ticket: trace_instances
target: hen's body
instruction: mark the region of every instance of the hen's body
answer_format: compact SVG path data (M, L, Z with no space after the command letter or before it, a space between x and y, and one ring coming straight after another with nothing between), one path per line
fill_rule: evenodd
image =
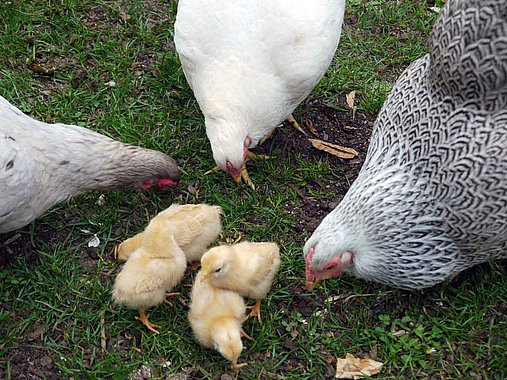
M341 203L322 222L305 246L305 255L315 246L310 265L316 273L333 258L350 251L354 263L345 269L359 277L402 288L423 288L437 284L450 275L484 261L507 257L507 0L450 0L436 23L431 37L428 55L414 62L400 77L378 116L365 163L358 177Z
M229 160L236 169L240 169L244 159L244 148L253 148L291 114L296 107L312 90L324 74L332 60L339 41L345 4L344 0L260 0L256 1L200 0L180 0L178 7L177 20L175 26L175 42L186 77L205 117L207 134L211 144L215 161L226 171L225 160Z
M0 96L0 234L25 226L52 206L73 196L92 189L104 189L134 186L151 186L151 181L166 179L173 184L180 178L180 172L175 162L163 153L121 143L82 127L60 124L49 124L33 120Z

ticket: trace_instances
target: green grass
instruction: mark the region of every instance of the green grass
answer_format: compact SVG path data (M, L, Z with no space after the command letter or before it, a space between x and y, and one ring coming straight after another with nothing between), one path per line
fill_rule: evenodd
M36 358L50 356L54 368L37 367L48 379L54 370L74 379L130 379L143 364L151 368L156 379L189 372L194 377L212 378L230 370L225 360L214 352L201 348L192 337L186 318L186 309L178 302L151 310L152 321L162 325L162 334L153 337L134 318L135 312L114 305L109 295L118 264L112 258L113 245L138 231L154 214L174 202L205 202L222 205L225 213L224 235L234 239L240 231L251 240L275 240L282 246L283 260L279 276L263 307L265 324L248 321L244 327L256 340L247 344L241 359L251 364L240 372L239 378L323 378L332 376L335 359L349 353L373 357L386 363L380 379L444 378L497 379L504 377L507 360L506 329L507 277L499 264L485 265L467 272L447 288L412 294L369 284L347 276L328 281L312 293L305 292L301 282L305 271L300 248L310 231L296 232L298 195L286 184L292 183L305 188L317 200L334 200L339 191L310 188L311 179L322 178L344 181L339 168L332 167L326 160L309 161L294 155L280 165L277 161L253 162L250 171L258 190L254 193L233 183L224 173L204 177L204 172L214 165L203 127L203 119L183 75L172 44L175 2L133 0L128 2L79 0L36 2L0 2L0 94L27 113L41 120L79 124L126 142L164 151L176 158L183 170L181 191L160 194L140 191L107 192L104 206L95 204L100 194L91 192L58 206L20 232L31 239L28 252L0 270L0 371L8 379L25 351ZM426 53L425 40L436 17L426 1L349 1L342 39L332 68L310 97L326 102L343 101L346 93L357 90L360 110L374 118L399 73L407 64ZM56 63L57 68L53 78L37 76L27 67L27 60ZM84 230L97 234L103 243L96 249L86 247L91 235ZM191 276L178 289L187 299L191 284ZM106 331L107 349L101 352L101 328Z

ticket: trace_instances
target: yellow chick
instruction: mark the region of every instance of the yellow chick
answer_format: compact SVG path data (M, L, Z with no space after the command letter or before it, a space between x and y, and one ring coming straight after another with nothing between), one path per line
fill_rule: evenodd
M137 319L141 322L151 331L156 333L159 326L151 323L145 311L150 307L155 306L165 301L167 296L175 294L166 292L174 287L182 280L186 267L186 258L183 251L172 237L167 238L166 225L163 221L153 219L145 229L141 245L133 252L116 278L112 295L113 300L130 308L137 309L139 313Z
M246 363L238 364L237 362L243 348L241 337L244 336L251 339L242 329L242 323L245 319L245 315L246 307L243 298L237 293L227 290L213 287L204 277L200 271L196 277L191 294L191 302L188 316L191 327L197 339L203 346L217 350L223 357L230 361L233 369L238 369L248 364Z
M188 262L199 261L209 245L217 238L222 229L220 217L223 210L218 206L213 206L205 204L192 204L182 205L174 204L153 218L163 221L166 226L166 234L167 238L172 235L185 254ZM121 243L118 247L117 257L121 260L127 260L130 254L141 244L143 231Z
M208 279L213 286L234 291L244 296L252 298L256 300L256 305L247 308L252 308L251 316L256 316L261 323L260 305L262 300L266 296L270 289L274 278L280 266L280 260L279 249L276 243L261 243L243 242L232 245L224 245L215 247L206 252L201 259L201 264L203 276Z

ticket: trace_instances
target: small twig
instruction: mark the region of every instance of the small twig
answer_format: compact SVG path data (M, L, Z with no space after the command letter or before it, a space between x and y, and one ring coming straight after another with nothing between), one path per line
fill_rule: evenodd
M17 240L21 237L21 234L17 233L8 239L4 242L1 244L4 246L6 246Z
M325 301L332 302L339 300L343 300L343 304L347 302L351 299L357 297L379 296L384 296L388 294L392 293L392 291L388 291L384 292L367 294L359 294L347 296L346 294L330 297Z
M289 183L288 186L297 193L298 196L304 199L305 199L305 195L304 194L295 184Z
M101 329L100 328L101 347L101 351L104 352L106 351L107 345L105 327L105 318L103 313L100 319Z
M392 291L386 291L386 292L370 294L361 294L353 295L346 297L343 301L343 303L347 303L350 299L357 297L361 297L378 296L384 296L388 294L392 293Z

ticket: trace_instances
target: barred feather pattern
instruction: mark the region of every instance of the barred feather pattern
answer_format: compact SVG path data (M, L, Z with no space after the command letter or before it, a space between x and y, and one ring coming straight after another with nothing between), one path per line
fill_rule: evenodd
M354 263L349 270L357 276L400 288L424 288L437 284L450 275L482 262L507 257L507 0L450 0L434 26L429 45L429 54L410 65L399 78L377 118L366 160L360 174L341 203L322 222L305 246L305 255L311 247L316 247L312 265L317 268L335 256L348 250L354 254Z

